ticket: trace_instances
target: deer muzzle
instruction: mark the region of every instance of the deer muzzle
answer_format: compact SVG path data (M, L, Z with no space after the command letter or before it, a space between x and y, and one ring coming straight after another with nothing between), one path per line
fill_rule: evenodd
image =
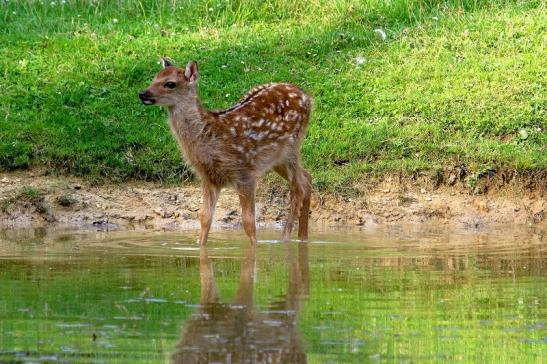
M143 104L147 105L151 105L155 104L156 101L148 90L140 91L138 95Z

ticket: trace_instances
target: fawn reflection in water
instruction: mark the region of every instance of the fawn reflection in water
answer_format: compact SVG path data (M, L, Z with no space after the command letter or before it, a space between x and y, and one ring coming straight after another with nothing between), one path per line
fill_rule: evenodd
M286 294L270 305L269 310L261 311L253 305L253 291L256 273L256 255L254 246L249 247L242 260L239 286L232 303L221 303L216 285L212 263L208 256L207 248L202 246L200 252L200 274L201 288L200 309L185 323L182 335L176 346L172 359L174 363L306 363L306 356L297 325L297 316L302 303L309 291L308 247L306 243L286 244L287 254L288 284Z

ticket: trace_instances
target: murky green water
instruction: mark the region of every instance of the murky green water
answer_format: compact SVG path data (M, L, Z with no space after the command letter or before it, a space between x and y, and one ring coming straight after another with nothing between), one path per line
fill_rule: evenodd
M7 231L0 233L0 362L50 362L129 363L152 362L199 363L299 363L453 362L540 363L547 361L547 247L543 233L518 232L459 234L432 230L412 232L401 228L374 232L314 234L314 241L305 244L262 241L255 250L249 249L246 239L234 233L216 232L206 250L200 250L195 244L196 233L105 233L83 234L35 231ZM263 239L277 239L278 233L261 232Z

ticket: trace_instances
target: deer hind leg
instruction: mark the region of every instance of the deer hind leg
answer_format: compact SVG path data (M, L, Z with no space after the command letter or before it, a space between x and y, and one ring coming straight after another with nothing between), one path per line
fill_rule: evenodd
M257 243L256 235L255 207L255 188L256 184L255 181L251 181L244 184L237 185L236 188L239 195L242 212L242 219L243 225L245 232L249 238L253 246Z
M305 206L306 212L309 208L309 201L305 204L307 196L308 190L311 191L311 188L306 189L306 187L309 183L298 161L291 161L289 160L281 165L275 166L273 169L289 182L290 194L290 203L288 217L283 231L282 238L283 241L289 241L294 226L294 222L301 212L301 211ZM306 236L307 234L307 218L301 220L305 224ZM299 227L299 238L302 238L301 229Z
M199 242L201 246L206 245L213 218L215 208L220 192L220 188L206 181L202 181L202 208L200 212L200 224L201 226Z
M304 241L308 239L308 224L310 207L312 187L312 178L310 174L305 170L301 168L304 195L303 194L302 206L300 211L298 231L298 240Z

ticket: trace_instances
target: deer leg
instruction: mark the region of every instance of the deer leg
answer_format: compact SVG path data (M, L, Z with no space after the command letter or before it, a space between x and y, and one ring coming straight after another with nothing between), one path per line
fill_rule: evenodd
M287 161L285 164L276 166L273 169L289 182L290 192L290 203L289 212L282 236L282 240L286 241L290 240L290 236L294 226L294 223L300 212L305 195L305 191L303 187L304 183L303 181L307 181L302 173L302 170L298 162L294 163Z
M303 241L308 240L308 225L310 205L311 198L312 184L312 178L310 174L305 170L301 169L303 188L304 196L303 194L302 206L300 212L298 230L298 238Z
M206 245L209 233L211 226L216 203L218 199L220 190L217 186L215 186L208 182L204 181L202 184L202 208L200 212L200 223L201 227L199 241L200 245L202 246Z
M243 225L245 232L251 241L252 246L256 245L257 240L256 237L255 206L255 181L254 181L239 185L236 187L239 195L242 212L242 219Z

